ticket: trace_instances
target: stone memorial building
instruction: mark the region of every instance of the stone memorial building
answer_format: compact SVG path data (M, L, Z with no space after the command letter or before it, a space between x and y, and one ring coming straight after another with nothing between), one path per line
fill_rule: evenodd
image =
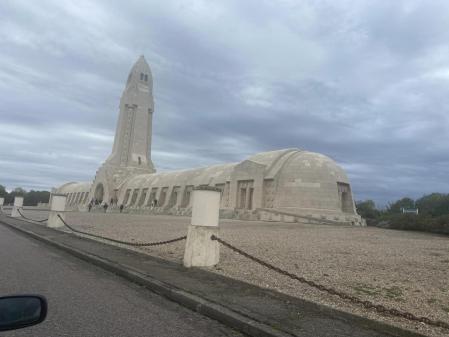
M343 169L327 156L295 148L272 151L256 154L240 162L179 171L157 173L151 159L152 121L154 111L152 74L145 59L142 55L132 68L120 101L120 110L112 153L97 171L93 182L70 182L54 190L67 195L68 208L85 210L90 202L107 203L112 211L122 204L128 212L148 212L170 214L189 215L191 208L191 192L195 186L206 185L217 187L222 192L220 213L222 217L254 220L281 221L292 222L317 219L333 223L349 223L362 226L363 221L356 212L350 183Z

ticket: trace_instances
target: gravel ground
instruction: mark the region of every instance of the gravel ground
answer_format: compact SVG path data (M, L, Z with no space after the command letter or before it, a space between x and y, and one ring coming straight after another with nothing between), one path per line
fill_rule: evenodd
M221 238L249 253L291 272L311 280L386 306L428 317L449 322L449 237L431 234L366 227L336 227L332 226L220 220ZM219 265L211 270L221 274L346 311L407 328L432 336L447 336L449 332L419 323L412 323L406 320L387 317L351 304L268 270L223 247ZM89 213L67 213L67 222L80 229L124 240L149 242L165 240L185 235L190 219L185 217ZM157 247L141 248L145 253L182 263L185 241Z

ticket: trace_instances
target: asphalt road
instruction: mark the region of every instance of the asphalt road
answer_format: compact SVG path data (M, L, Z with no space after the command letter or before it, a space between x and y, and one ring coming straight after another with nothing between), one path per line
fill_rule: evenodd
M20 336L48 337L71 336L93 337L98 336L137 336L241 336L240 334L216 322L182 307L127 281L49 246L16 233L0 224L0 296L21 293L37 293L46 296L49 304L49 312L46 321L36 326L0 334L5 337Z

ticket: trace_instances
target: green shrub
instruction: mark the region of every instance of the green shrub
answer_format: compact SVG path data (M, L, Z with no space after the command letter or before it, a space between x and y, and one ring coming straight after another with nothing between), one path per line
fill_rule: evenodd
M379 219L378 226L393 229L422 231L445 234L449 234L449 216L445 215L437 217L432 217L429 215L422 214L418 215L412 214L385 214Z

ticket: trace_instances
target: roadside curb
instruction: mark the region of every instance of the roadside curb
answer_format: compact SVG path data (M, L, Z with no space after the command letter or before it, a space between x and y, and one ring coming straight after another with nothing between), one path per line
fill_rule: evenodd
M268 325L259 322L247 316L226 307L180 289L167 283L158 280L133 269L106 259L54 241L50 239L1 220L0 223L18 232L23 233L35 239L62 250L74 256L122 277L137 284L141 285L155 293L160 295L185 307L217 321L234 329L250 336L259 337L291 337L296 335L277 330Z

